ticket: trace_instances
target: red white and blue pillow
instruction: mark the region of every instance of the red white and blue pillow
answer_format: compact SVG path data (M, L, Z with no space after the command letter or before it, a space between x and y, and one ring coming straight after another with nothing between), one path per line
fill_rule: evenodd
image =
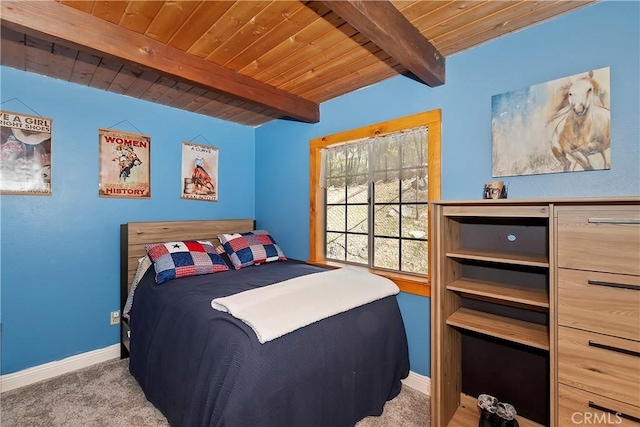
M250 232L227 234L219 234L218 237L236 270L251 265L287 259L282 251L275 241L266 230L255 230Z
M177 241L146 245L145 248L149 257L153 261L156 274L156 283L160 284L169 280L184 277L214 273L229 270L228 266L209 241Z

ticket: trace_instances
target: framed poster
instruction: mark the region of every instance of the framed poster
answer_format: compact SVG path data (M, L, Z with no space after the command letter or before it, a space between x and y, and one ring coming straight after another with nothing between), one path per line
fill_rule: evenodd
M52 119L4 111L0 111L0 194L43 195L51 195L51 132Z
M492 146L493 150L492 173L494 177L570 172L611 169L610 114L610 68L606 67L531 86L527 88L492 96Z
M218 148L206 145L201 145L188 142L183 142L182 149L182 156L181 179L182 193L181 198L195 200L213 201L214 202L218 200Z
M99 129L99 197L133 198L150 198L150 136L107 129Z

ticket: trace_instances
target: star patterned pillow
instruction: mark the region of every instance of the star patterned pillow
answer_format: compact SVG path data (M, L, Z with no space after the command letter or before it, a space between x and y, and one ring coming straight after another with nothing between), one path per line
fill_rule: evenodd
M146 245L145 248L149 257L153 263L156 273L156 283L160 284L173 279L197 275L208 274L224 271L229 269L225 262L216 251L213 245L208 241L177 241Z

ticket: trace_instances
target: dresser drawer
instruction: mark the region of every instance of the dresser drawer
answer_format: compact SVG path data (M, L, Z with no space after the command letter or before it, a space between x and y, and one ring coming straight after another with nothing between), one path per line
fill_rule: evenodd
M634 276L565 269L560 268L558 272L558 323L563 326L567 326L640 341L640 276Z
M588 425L589 426L607 426L640 427L640 407L627 404L561 384L558 386L558 426Z
M618 206L600 207L557 207L557 245L558 266L568 268L636 275L640 275L640 209L636 206Z
M633 405L640 406L640 342L588 332L560 326L558 330L558 376L559 382Z

